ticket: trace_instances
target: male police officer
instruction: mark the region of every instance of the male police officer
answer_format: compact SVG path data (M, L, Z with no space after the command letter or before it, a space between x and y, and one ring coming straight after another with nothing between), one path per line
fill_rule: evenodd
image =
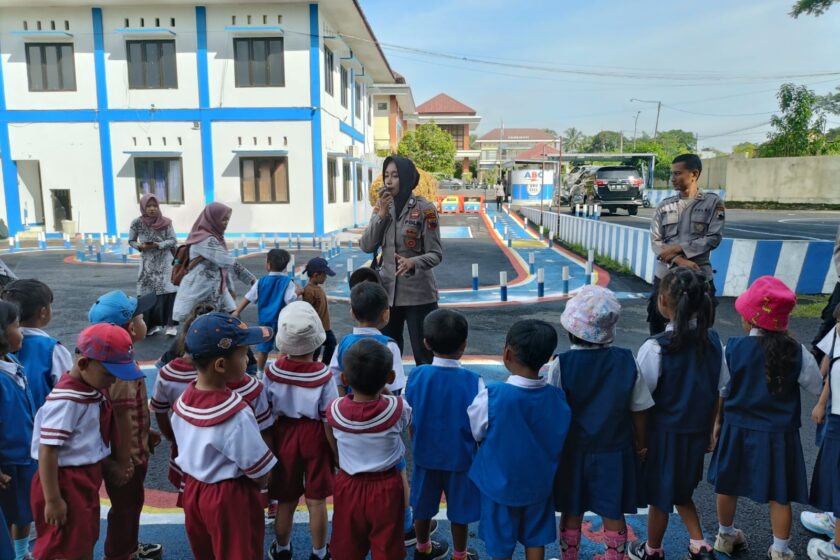
M707 278L710 294L716 303L712 268L710 262L710 254L721 242L725 219L725 206L716 194L699 191L698 181L702 168L702 162L696 154L683 154L673 160L671 168L671 182L679 194L665 199L658 205L651 223L651 248L657 258L657 262L653 290L648 307L648 322L651 336L665 331L667 322L658 311L657 303L659 283L671 267L686 267L703 273Z

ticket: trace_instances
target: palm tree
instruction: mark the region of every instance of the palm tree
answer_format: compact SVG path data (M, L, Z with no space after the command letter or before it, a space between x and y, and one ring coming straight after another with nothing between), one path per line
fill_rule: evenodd
M570 152L576 152L581 148L585 141L586 137L582 132L574 127L572 127L565 130L563 137L563 140L565 151Z

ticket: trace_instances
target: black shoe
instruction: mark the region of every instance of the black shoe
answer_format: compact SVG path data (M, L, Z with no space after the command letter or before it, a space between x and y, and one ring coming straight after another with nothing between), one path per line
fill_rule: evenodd
M326 554L323 559L317 558L319 557L314 554L314 552L310 554L309 560L332 560L332 558L329 551L329 547L327 545L327 549Z
M712 548L708 547L709 548L704 547L697 552L692 552L690 548L685 558L687 560L716 560L716 557Z
M410 530L404 533L404 543L405 547L414 546L417 542L415 529L413 526ZM429 534L432 535L437 531L438 527L438 522L433 519L430 524L430 529Z
M293 551L291 547L287 550L279 550L277 546L278 544L276 540L271 543L268 554L270 560L293 560Z
M448 556L449 552L449 548L448 544L435 541L431 541L431 550L427 552L421 552L415 549L414 558L416 560L442 560Z
M132 557L135 560L161 560L163 557L163 546L160 544L144 543L140 543L137 550Z
M659 553L647 554L646 541L633 541L627 545L627 555L634 560L664 560L665 556Z

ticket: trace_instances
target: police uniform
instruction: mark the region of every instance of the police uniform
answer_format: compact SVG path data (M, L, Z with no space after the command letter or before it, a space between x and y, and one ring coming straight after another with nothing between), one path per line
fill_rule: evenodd
M377 248L381 249L381 272L382 284L388 294L391 307L391 321L383 333L396 341L399 347L403 348L403 322L407 320L415 359L418 364L431 362L431 356L425 349L422 338L422 323L425 315L437 308L438 290L433 270L443 259L437 211L433 203L422 197L411 195L397 217L393 204L386 218L381 218L376 211L360 240L360 247L364 252L373 253ZM415 265L414 269L405 276L396 277L396 254L412 259Z
M666 198L657 207L651 223L651 249L658 258L665 245L680 244L683 249L683 256L698 265L708 281L710 293L714 299L715 289L713 280L714 274L710 261L710 254L721 242L725 219L725 210L724 203L716 194L699 191L693 199L682 198L678 195ZM651 335L662 333L667 322L659 313L657 307L658 288L661 280L667 273L671 267L669 263L657 260L653 290L650 299L648 309L648 319Z

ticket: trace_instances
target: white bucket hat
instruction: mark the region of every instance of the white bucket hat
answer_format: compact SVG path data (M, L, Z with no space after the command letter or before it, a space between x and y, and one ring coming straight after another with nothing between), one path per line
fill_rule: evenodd
M275 340L276 347L281 354L296 356L301 356L314 351L320 347L327 338L320 318L315 310L309 303L302 301L296 301L290 303L283 308L279 315Z

